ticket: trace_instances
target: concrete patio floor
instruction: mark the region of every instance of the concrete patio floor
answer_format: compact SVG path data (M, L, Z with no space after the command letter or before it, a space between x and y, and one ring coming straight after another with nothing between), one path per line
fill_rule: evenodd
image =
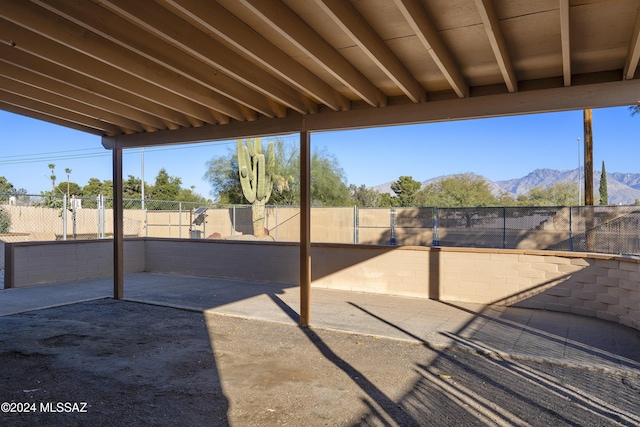
M4 381L3 400L29 399L35 401L62 395L69 400L73 390L93 390L92 414L10 414L11 425L58 424L130 425L135 424L174 425L178 421L186 425L326 425L640 425L636 409L640 403L640 331L598 319L529 309L495 307L312 288L312 327L298 328L299 288L274 284L144 273L136 273L125 277L124 300L113 300L111 278L0 290L0 376ZM36 359L50 360L37 376L30 377ZM194 406L185 413L184 405Z

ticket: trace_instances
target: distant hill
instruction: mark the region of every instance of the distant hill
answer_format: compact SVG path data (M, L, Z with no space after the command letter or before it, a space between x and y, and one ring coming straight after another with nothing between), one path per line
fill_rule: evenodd
M552 169L536 169L523 177L494 182L478 175L472 174L486 180L495 195L505 192L509 193L515 197L519 195L526 194L534 187L539 186L547 188L561 182L570 182L578 185L578 169L561 171ZM633 204L635 200L640 200L640 174L614 172L616 173L607 173L607 187L609 199L609 204L615 205L622 204ZM594 197L597 205L599 197L598 191L600 182L601 171L595 170L594 175ZM391 188L391 181L372 188L383 193L394 194ZM431 183L453 175L435 177L421 182L423 187ZM580 174L581 181L585 179L581 169ZM582 181L582 188L584 188L584 181Z

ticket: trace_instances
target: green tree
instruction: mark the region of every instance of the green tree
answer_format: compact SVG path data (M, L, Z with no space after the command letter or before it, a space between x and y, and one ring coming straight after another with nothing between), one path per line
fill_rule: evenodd
M345 175L336 157L323 150L313 150L311 157L311 192L312 206L348 206L353 204L347 187ZM300 163L298 147L292 144L287 144L277 137L274 141L275 162L273 190L268 204L279 205L295 205L300 203L300 184L299 177ZM215 198L216 202L222 204L247 204L242 194L238 172L237 155L234 150L229 150L226 155L215 157L205 163L207 170L203 178L210 183L211 193Z
M609 205L608 198L607 179L605 165L604 161L602 161L602 169L600 182L599 189L600 200L599 204L602 205Z
M150 198L156 200L169 200L174 201L178 200L179 195L182 189L181 185L183 181L178 177L170 176L167 172L165 168L161 168L157 174L153 188L151 189ZM141 189L141 184L139 184L139 188Z
M398 207L409 207L416 206L416 200L415 198L416 194L420 189L422 185L421 183L415 180L410 176L400 176L399 179L391 184L391 188L395 195L395 200Z
M106 180L103 182L96 178L90 178L87 184L82 188L81 193L84 197L103 195L108 198L111 198L113 194L113 186L111 180Z
M68 194L70 198L71 195L79 196L83 196L82 188L77 183L68 181L66 182L61 182L56 186L54 194L58 195L63 196Z
M429 184L419 192L416 198L420 206L457 207L476 207L495 206L499 204L497 199L492 193L488 182L483 178L469 173L450 176Z
M4 176L0 176L0 201L7 201L9 198L15 191L14 185L7 180Z
M52 164L48 164L48 168L49 168L51 173L50 178L52 182L52 188L51 192L54 193L55 193L55 187L56 187L55 183L56 179L55 172L55 164L51 163Z
M532 206L569 206L574 205L577 199L577 189L573 182L561 182L547 188L540 186L535 187L530 190L526 196L517 198L520 204Z
M376 190L367 187L363 184L358 187L352 183L349 187L350 194L354 204L359 207L365 207L363 208L374 207L380 207L382 200L382 196L380 192Z
M5 209L1 208L0 209L0 234L4 234L9 233L9 232L11 225L11 219L10 215Z

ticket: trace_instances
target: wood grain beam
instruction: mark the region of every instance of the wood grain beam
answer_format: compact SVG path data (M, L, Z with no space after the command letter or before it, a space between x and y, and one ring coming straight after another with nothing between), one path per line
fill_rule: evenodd
M412 28L416 35L454 91L461 98L469 96L469 87L461 71L432 22L420 0L395 0L396 5Z
M137 0L133 2L126 0L106 0L99 2L101 6L106 7L113 12L166 42L175 46L206 64L214 70L224 73L239 81L253 90L300 113L307 113L308 109L304 101L299 94L289 86L242 57L225 45L204 33L163 7L158 7L157 3L150 0Z
M633 32L630 41L623 74L624 78L628 80L633 79L637 70L638 64L640 57L640 7L637 13Z
M506 43L492 0L474 0L484 26L488 38L502 76L509 92L517 92L518 86L514 68L507 48Z
M370 59L377 66L399 87L412 102L416 103L426 101L426 91L369 24L362 17L355 7L349 2L338 0L316 0L316 2L327 14L363 51Z
M282 2L273 0L237 0L241 3L292 44L313 60L321 67L346 86L369 105L375 107L387 105L387 97L357 69L312 28ZM340 104L333 110L350 110L350 102L345 98L340 100Z
M570 19L569 0L559 0L560 4L560 24L561 42L564 86L571 86L571 55L570 32Z
M215 2L195 2L188 0L161 0L161 4L208 33L212 33L266 67L275 75L311 98L331 108L336 108L349 102L341 94L288 55L249 26Z

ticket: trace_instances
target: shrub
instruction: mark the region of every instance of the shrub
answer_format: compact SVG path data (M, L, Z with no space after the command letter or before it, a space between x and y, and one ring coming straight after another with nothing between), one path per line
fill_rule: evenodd
M8 212L2 208L0 208L0 234L3 234L8 233L11 225L11 220L10 216Z

